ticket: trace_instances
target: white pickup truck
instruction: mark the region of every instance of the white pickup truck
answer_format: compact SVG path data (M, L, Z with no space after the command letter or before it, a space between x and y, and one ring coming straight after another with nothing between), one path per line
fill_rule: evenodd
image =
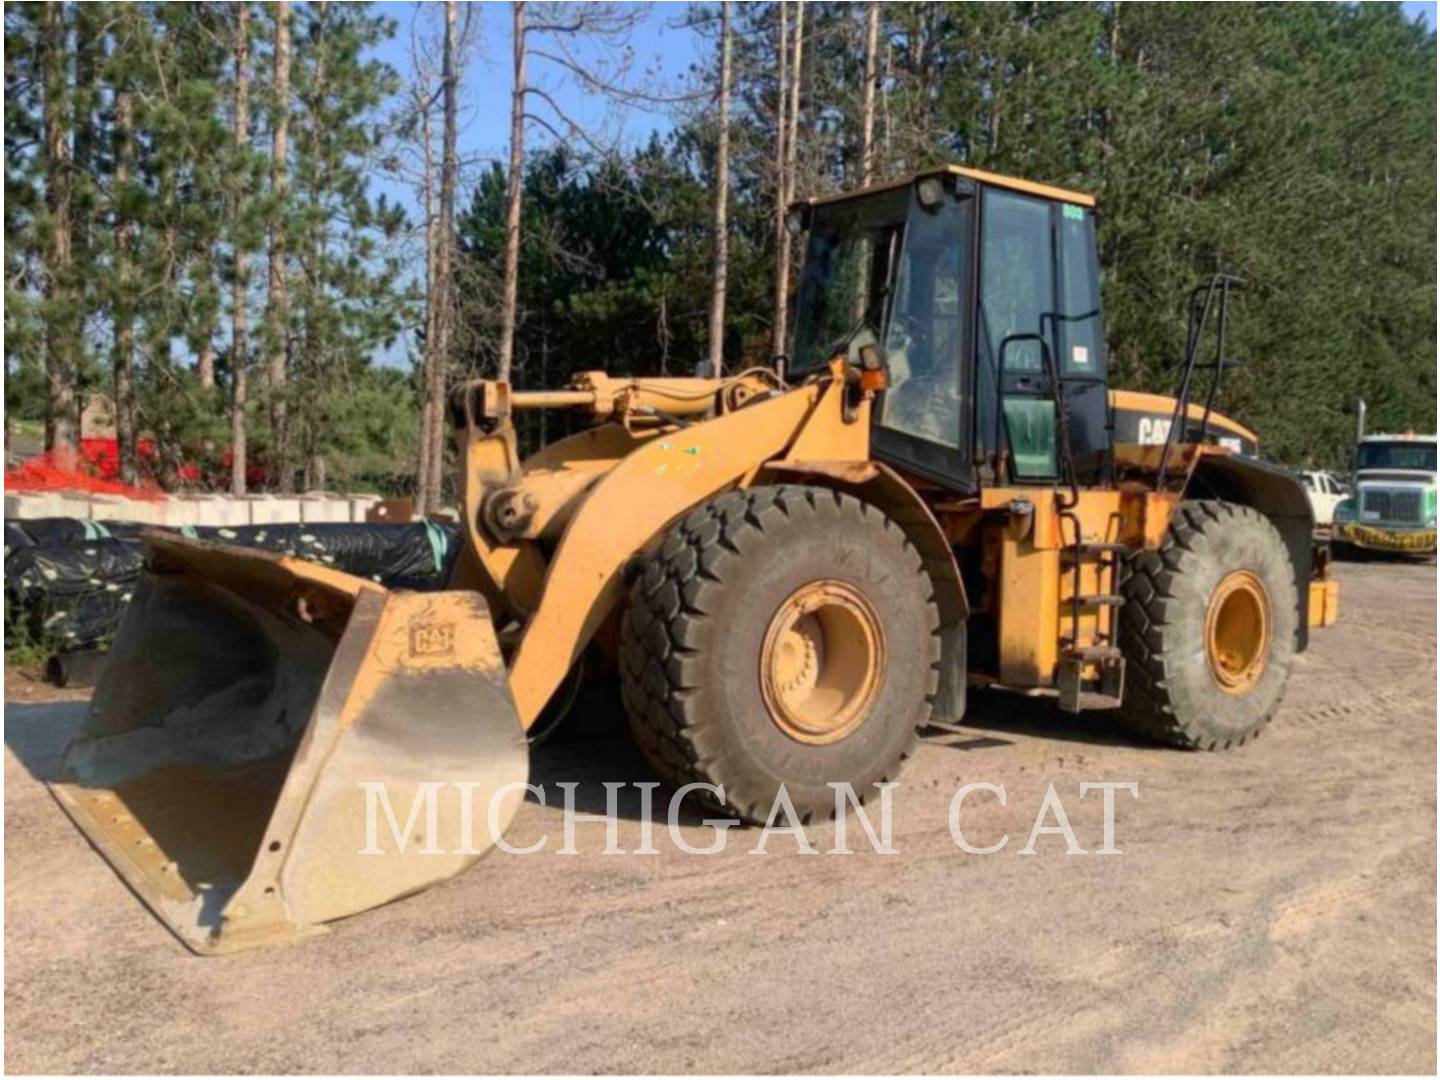
M1311 504L1316 526L1321 527L1328 527L1333 524L1335 508L1349 495L1349 488L1330 473L1325 471L1306 470L1301 473L1302 481Z

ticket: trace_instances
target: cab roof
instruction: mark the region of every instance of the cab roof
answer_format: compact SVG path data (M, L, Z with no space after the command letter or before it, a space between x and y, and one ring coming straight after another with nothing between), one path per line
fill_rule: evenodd
M1093 195L1009 176L954 164L934 167L865 187L799 200L796 205L813 207L907 186L927 177L952 175L966 178L975 182L1017 191L1039 197L1086 207L1095 207L1096 201Z

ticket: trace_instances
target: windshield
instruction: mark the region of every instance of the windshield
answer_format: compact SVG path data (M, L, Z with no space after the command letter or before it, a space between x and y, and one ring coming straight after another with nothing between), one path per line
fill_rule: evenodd
M1435 442L1406 441L1361 443L1358 448L1357 468L1361 470L1394 469L1413 470L1437 472L1437 451Z
M811 222L805 264L798 290L794 352L790 368L798 374L813 371L829 360L828 350L847 344L851 360L856 360L860 347L877 342L892 271L899 250L907 203L905 190L815 209Z

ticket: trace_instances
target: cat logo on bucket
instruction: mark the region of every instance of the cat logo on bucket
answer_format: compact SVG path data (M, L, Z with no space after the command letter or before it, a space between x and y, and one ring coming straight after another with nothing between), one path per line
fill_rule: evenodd
M410 631L410 652L412 656L442 656L451 654L454 649L454 636L455 624L451 622L442 623L422 622L411 625Z

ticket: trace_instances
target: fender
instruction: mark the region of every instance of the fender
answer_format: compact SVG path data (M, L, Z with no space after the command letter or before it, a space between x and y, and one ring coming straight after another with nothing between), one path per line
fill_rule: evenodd
M539 603L526 624L510 669L510 684L522 725L528 730L569 669L623 597L625 564L656 541L668 525L697 505L753 476L762 464L797 447L819 445L861 462L868 456L869 402L865 401L851 422L843 421L847 388L839 377L800 386L784 394L654 438L637 447L595 483L567 523L538 593Z
M1223 454L1206 454L1201 457L1190 478L1185 491L1186 497L1220 499L1253 508L1266 516L1276 527L1286 545L1294 572L1299 607L1296 634L1296 652L1304 651L1308 645L1310 581L1313 562L1312 545L1314 518L1309 500L1297 479L1285 468L1257 458Z

